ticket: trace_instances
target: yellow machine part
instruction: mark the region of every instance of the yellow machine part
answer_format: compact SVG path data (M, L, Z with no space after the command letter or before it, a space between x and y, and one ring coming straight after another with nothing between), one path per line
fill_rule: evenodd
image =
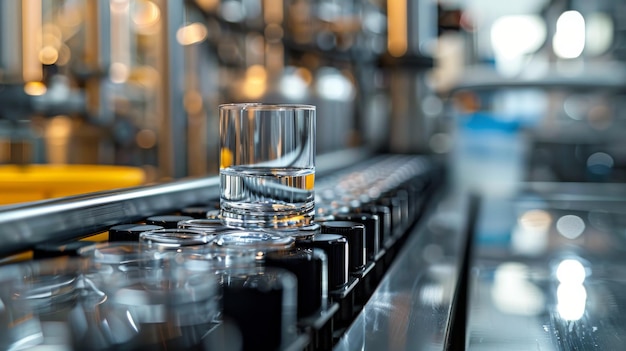
M0 205L54 198L141 185L145 180L144 170L135 167L100 165L64 165L31 164L27 165L0 165Z

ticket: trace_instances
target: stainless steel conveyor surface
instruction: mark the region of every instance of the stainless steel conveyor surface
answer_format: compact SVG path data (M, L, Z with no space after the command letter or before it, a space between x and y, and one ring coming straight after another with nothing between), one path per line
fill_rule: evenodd
M482 200L473 239L473 252L469 262L470 272L468 293L467 350L619 350L624 349L624 336L626 332L626 310L624 266L626 262L626 223L625 219L626 187L622 184L545 183L541 184L529 184L523 192L507 198L486 198Z
M466 245L469 198L447 193L434 198L424 216L410 232L406 242L382 281L361 312L336 345L335 351L368 350L443 350L448 348L450 336L450 329L455 298L461 276Z

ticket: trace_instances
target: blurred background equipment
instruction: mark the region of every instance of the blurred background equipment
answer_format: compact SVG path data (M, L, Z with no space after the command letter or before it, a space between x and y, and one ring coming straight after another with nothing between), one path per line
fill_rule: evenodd
M437 8L435 2L303 0L214 1L116 0L98 2L75 0L27 0L2 3L0 9L0 164L102 164L141 167L148 182L218 173L217 104L228 102L254 101L315 104L318 109L318 154L366 145L373 150L408 152L427 152L427 140L434 127L432 107L428 117L421 110L425 98L432 105L441 104L429 87L425 73L433 64L431 57L438 31Z
M323 315L299 320L295 349L317 350L596 349L616 349L624 336L623 310L624 204L626 200L626 119L621 113L626 107L626 1L602 0L97 0L0 0L0 204L87 193L79 196L1 207L0 212L0 265L31 259L37 246L52 244L50 252L61 255L78 254L82 240L115 241L115 227L154 224L171 226L184 215L210 221L219 217L219 137L218 106L223 103L252 102L307 104L317 106L315 221L321 224L340 219L365 222L365 247L347 254L368 259L366 265L328 268L335 287L322 294ZM16 332L0 335L10 342L39 315L17 307L17 320L6 319ZM346 252L344 242L326 240L327 252ZM313 242L318 229L308 228L295 238ZM11 284L4 284L0 298L14 296ZM32 297L57 297L42 290ZM326 262L347 262L340 254ZM92 194L99 190L147 185ZM55 292L75 291L51 286ZM284 335L292 336L293 322Z
M623 141L624 121L620 114L626 80L623 49L623 31L618 24L624 13L624 2L602 1L591 3L580 1L539 1L516 2L514 6L503 6L497 2L477 0L468 2L461 18L464 60L463 71L456 82L450 85L452 130L456 142L472 137L478 128L492 136L503 133L503 128L508 129L509 137L504 139L519 144L519 148L510 151L509 158L519 158L515 179L520 181L595 182L624 182L624 166ZM479 149L455 147L452 168L459 166L459 159ZM476 123L476 112L489 114L488 127L483 123ZM472 178L478 174L459 170L456 174L461 178ZM495 144L489 150L500 150ZM458 180L467 185L467 180Z
M318 107L318 154L356 147L388 152L449 155L455 171L471 149L463 145L477 124L468 122L477 111L490 120L516 124L513 137L520 145L516 156L523 167L515 180L612 181L624 179L621 131L624 123L618 115L625 81L623 31L619 26L624 4L620 2L541 0L527 1L505 6L490 0L457 1L355 0L191 0L179 2L160 0L115 0L94 2L82 0L23 0L0 4L0 164L102 164L140 167L145 173L147 182L217 174L217 107L220 103L251 101L312 104Z

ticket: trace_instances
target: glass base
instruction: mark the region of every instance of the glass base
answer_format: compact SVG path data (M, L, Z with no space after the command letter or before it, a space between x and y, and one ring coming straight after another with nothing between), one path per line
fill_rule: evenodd
M286 228L307 226L311 224L314 214L314 195L313 186L315 173L313 168L298 168L290 167L278 168L233 166L220 170L220 216L223 223L229 226L249 228Z
M236 212L230 211L222 208L220 212L220 217L223 224L233 227L252 228L294 228L308 226L313 223L314 213L314 206L310 211L302 213L284 212L275 212L260 214L255 214Z

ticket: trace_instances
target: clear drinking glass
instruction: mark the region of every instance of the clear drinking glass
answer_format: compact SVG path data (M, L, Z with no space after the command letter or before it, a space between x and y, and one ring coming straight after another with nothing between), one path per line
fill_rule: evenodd
M278 228L283 227L297 227L308 225L312 220L314 213L314 200L316 107L308 105L291 105L248 103L219 105L220 121L220 191L221 220L227 225L242 227Z

